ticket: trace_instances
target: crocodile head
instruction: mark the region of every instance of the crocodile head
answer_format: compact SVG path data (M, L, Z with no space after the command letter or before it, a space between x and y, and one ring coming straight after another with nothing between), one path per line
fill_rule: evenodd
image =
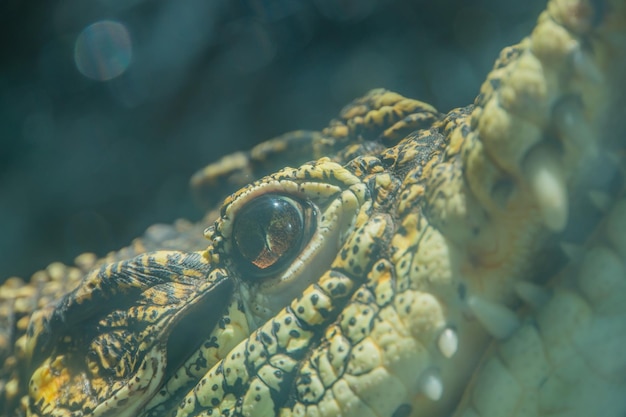
M572 0L553 0L528 39L503 51L473 105L441 114L426 104L380 89L352 102L325 131L292 133L206 168L193 179L199 184L258 179L226 198L216 221L205 232L210 246L194 252L152 252L95 269L55 306L35 313L21 348L31 370L26 408L31 415L78 416L88 415L263 416L405 416L448 415L456 408L465 390L471 398L470 380L482 379L476 371L490 342L515 336L524 326L516 310L527 305L542 307L550 296L544 286L556 269L551 253L562 253L553 236L568 228L568 220L581 211L570 203L586 189L592 168L616 160L600 150L624 144L604 132L624 91L618 74L624 67L625 4L616 0L604 5ZM269 164L289 155L295 165L265 176ZM546 379L536 376L536 390Z

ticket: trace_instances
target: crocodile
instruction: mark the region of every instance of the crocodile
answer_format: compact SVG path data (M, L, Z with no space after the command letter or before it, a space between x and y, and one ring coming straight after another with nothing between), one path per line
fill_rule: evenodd
M190 181L198 194L211 202L231 192L217 209L208 210L202 221L153 226L129 246L99 259L88 253L79 256L71 267L56 262L27 281L11 277L0 288L0 416L282 416L590 416L625 416L626 363L622 348L626 340L626 202L622 190L625 121L626 1L551 0L528 38L503 50L472 105L442 113L428 104L382 89L373 90L349 104L324 130L292 132L227 157L200 170Z

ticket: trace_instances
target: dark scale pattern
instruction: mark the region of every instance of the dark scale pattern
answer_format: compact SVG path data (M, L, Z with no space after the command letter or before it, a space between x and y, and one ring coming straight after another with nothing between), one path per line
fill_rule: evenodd
M539 408L532 398L553 401L550 392L568 393L547 384L530 383L524 387L536 396L524 397L513 388L531 378L522 370L558 365L556 359L543 367L538 353L521 369L514 360L527 354L515 308L525 301L535 308L549 275L530 285L534 276L551 274L539 255L556 247L554 236L566 227L563 218L580 208L559 195L586 193L579 169L594 155L580 140L607 142L623 151L623 118L618 117L623 92L624 44L626 5L620 0L601 8L580 0L554 0L530 37L503 51L472 105L442 113L427 104L379 88L351 102L324 130L290 132L247 151L227 157L198 172L191 180L198 194L209 198L241 187L196 225L181 221L171 226L156 225L129 246L100 260L86 253L72 267L56 264L34 275L29 283L13 278L0 287L0 415L77 416L88 414L191 417L210 416L439 416L467 410L477 415L510 417L510 404ZM533 320L560 330L559 322L576 316L552 306L546 314L522 309ZM567 308L582 307L598 298L597 289L579 286L589 293L580 303L569 295ZM547 332L536 337L543 353L563 346ZM276 197L292 201L289 221L270 204ZM551 281L554 297L577 288L557 276ZM607 139L602 123L605 113L619 131ZM479 363L488 344L501 352ZM588 372L571 379L580 381L603 372ZM255 268L242 264L260 259L267 263ZM255 233L255 244L246 245L246 233ZM283 236L298 244L284 245ZM538 325L525 332L537 333Z

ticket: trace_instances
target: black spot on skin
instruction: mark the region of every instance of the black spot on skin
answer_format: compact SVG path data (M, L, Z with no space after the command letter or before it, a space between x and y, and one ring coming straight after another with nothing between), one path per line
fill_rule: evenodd
M299 306L297 310L297 311L299 314L303 314L305 311L305 310L303 306Z
M296 330L291 330L289 333L289 335L293 338L298 338L300 337L300 333Z
M313 304L314 306L318 304L319 298L318 294L313 294L310 299L312 304Z
M345 293L346 291L346 289L345 284L341 283L340 283L331 291L331 295L340 295Z
M356 319L353 317L351 317L348 322L348 323L350 326L354 326L356 323Z
M292 321L292 320L291 316L287 316L284 321L284 322L286 325L290 325Z
M260 335L263 342L267 345L271 345L273 344L273 340L271 337L271 336L264 332L261 332Z
M356 245L354 245L352 249L352 253L355 254L357 254L359 250L359 247Z
M212 337L210 340L204 343L204 347L207 349L213 347L218 347L218 345L215 337Z

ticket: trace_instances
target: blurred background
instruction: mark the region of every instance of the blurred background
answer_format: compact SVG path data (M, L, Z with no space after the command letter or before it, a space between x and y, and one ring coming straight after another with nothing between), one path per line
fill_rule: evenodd
M188 179L196 170L230 152L248 148L265 139L293 129L322 129L350 100L377 86L432 103L441 111L471 103L500 49L528 35L545 1L457 0L88 0L39 1L2 0L0 11L0 281L12 275L28 276L56 259L69 264L80 252L89 251L102 255L127 244L154 222L170 222L181 217L198 220L203 212L195 206L188 190Z

